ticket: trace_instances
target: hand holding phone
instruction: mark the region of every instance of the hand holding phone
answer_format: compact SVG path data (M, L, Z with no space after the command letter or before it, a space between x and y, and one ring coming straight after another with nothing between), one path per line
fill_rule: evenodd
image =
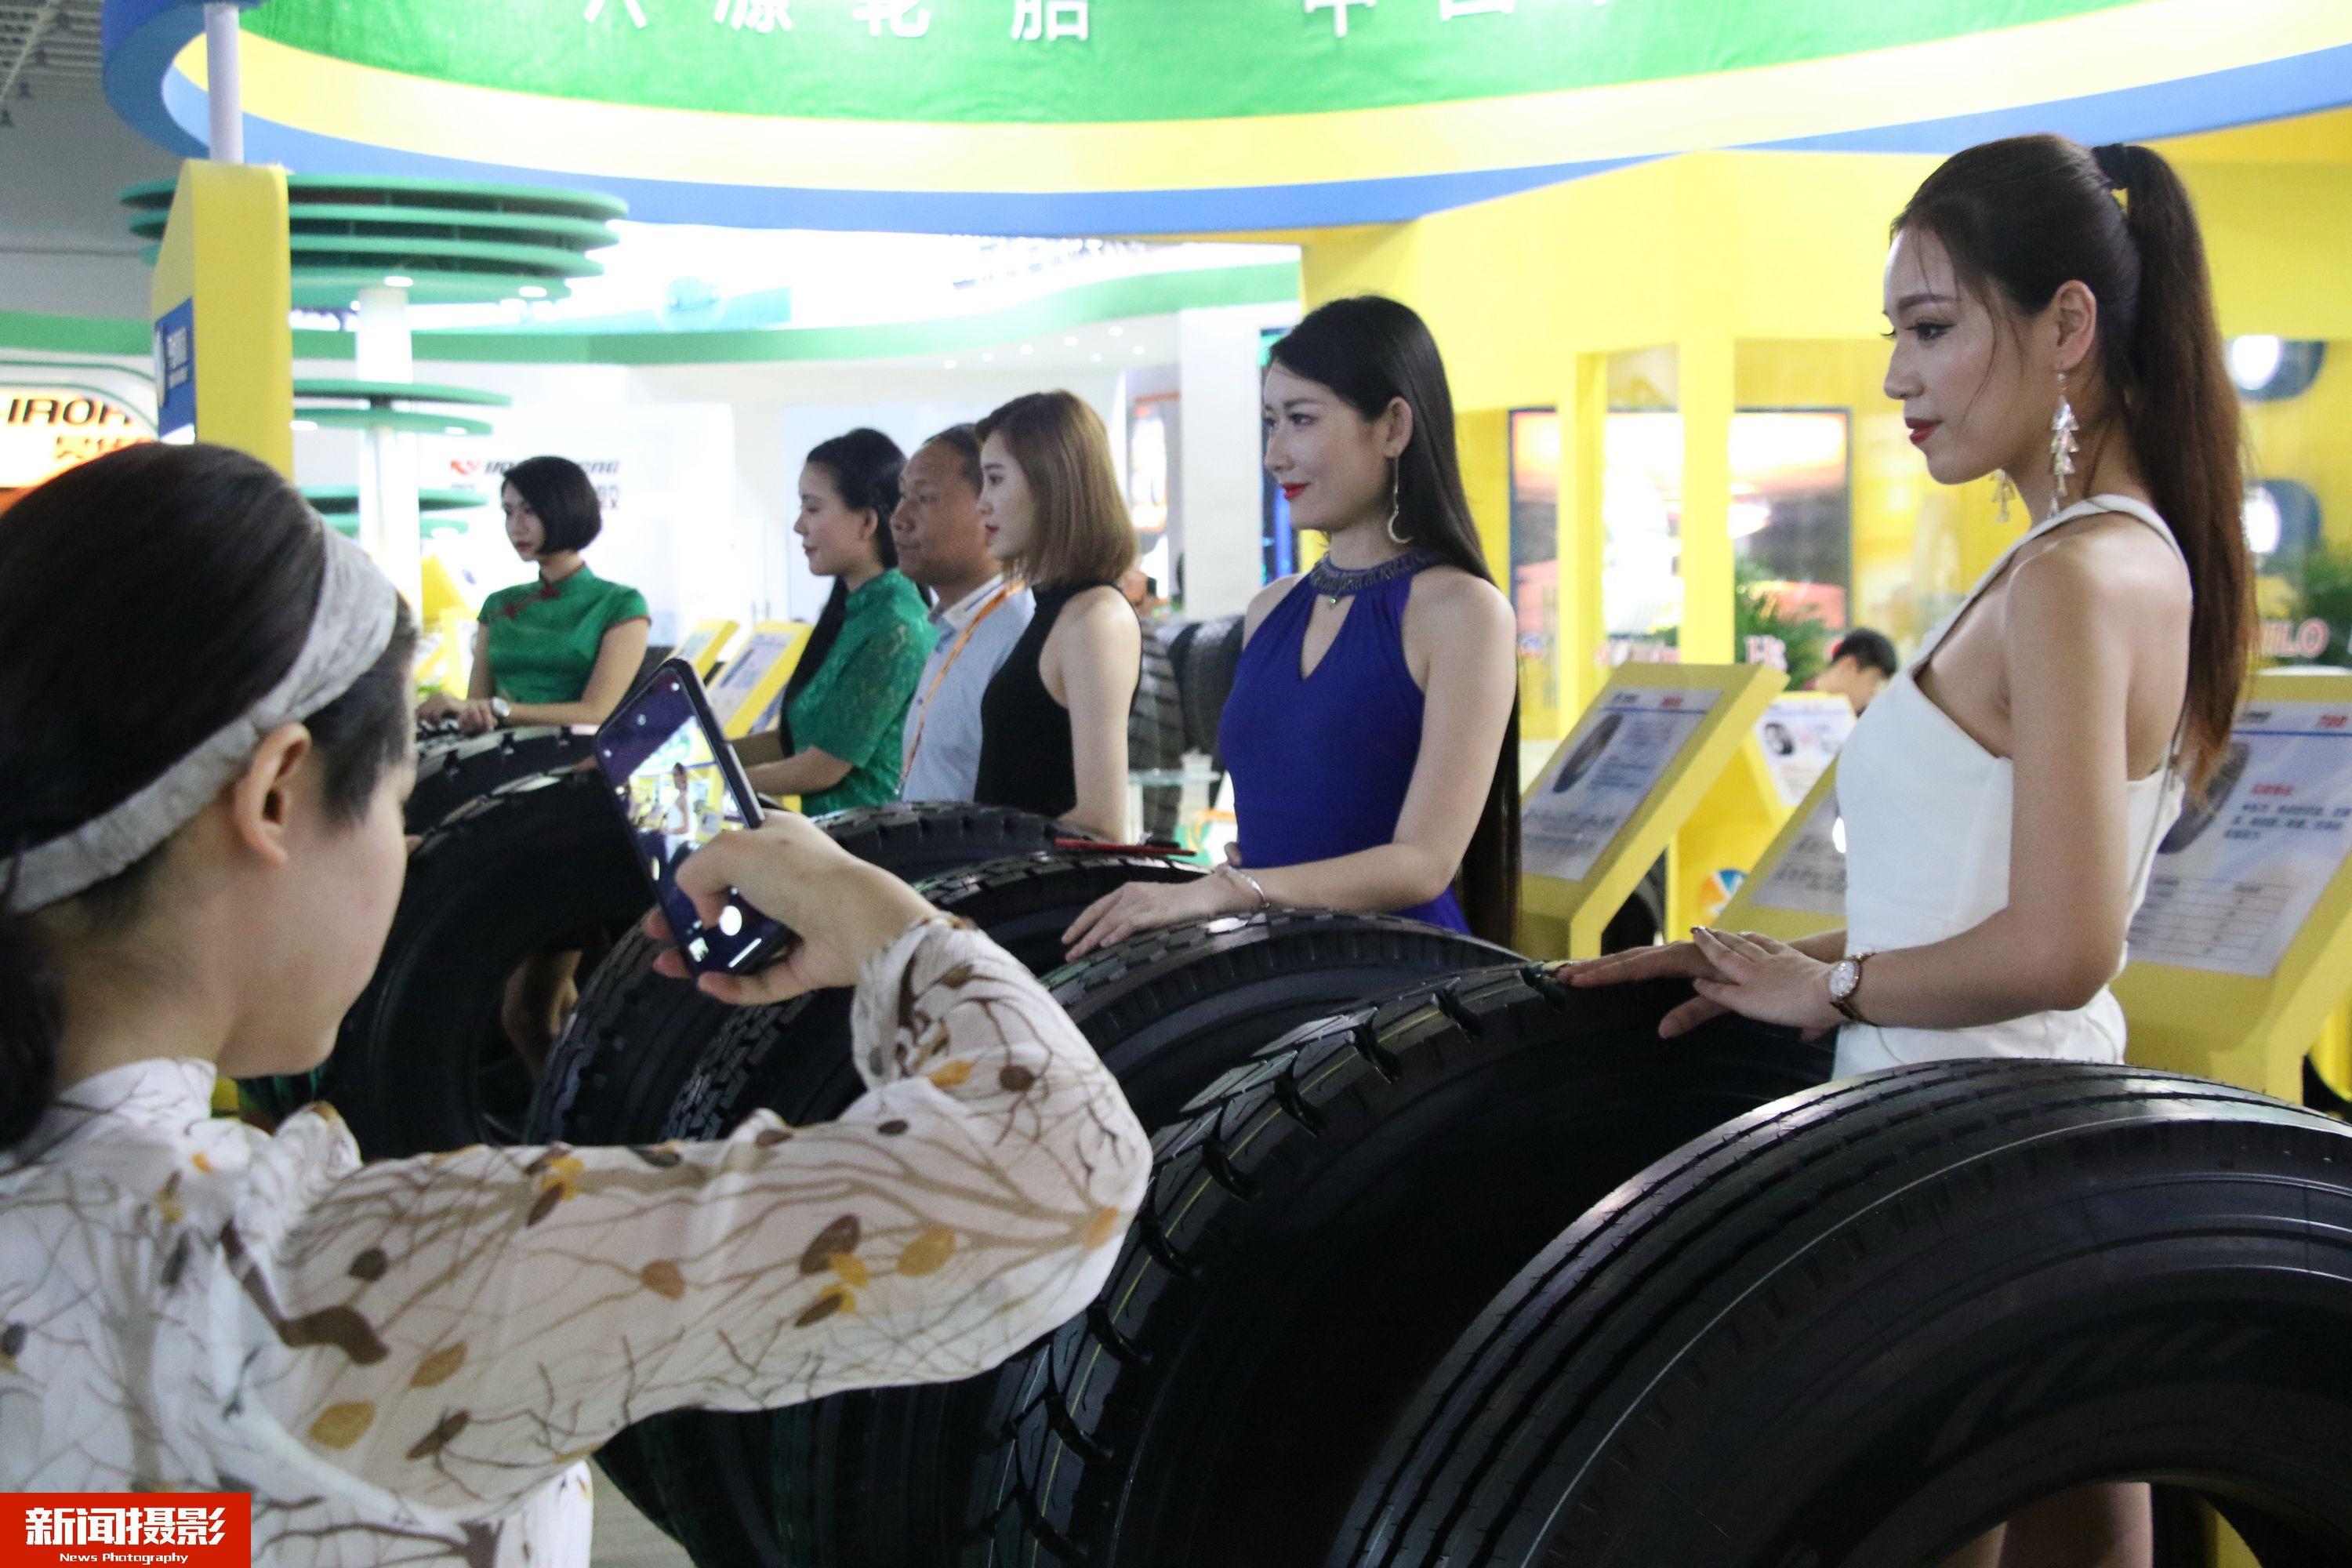
M773 912L803 937L787 956L754 973L703 973L699 988L719 1000L740 1005L768 1004L821 988L853 985L862 964L916 921L936 911L901 879L849 854L802 816L778 811L758 829L725 834L688 859L677 871L677 886L706 925L730 894ZM673 948L656 962L660 972L680 979L689 973L683 955ZM675 940L670 924L658 910L646 918L646 931L657 940Z
M688 968L698 973L743 975L757 969L796 940L789 927L767 916L751 899L725 891L698 906L677 888L677 874L693 855L730 830L756 829L761 823L761 806L712 714L698 674L682 660L664 662L597 731L595 754L667 924Z

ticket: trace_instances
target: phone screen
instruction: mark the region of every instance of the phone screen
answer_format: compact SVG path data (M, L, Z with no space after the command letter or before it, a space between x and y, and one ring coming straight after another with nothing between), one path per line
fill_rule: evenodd
M706 925L676 883L677 869L688 857L725 831L759 826L761 810L709 713L698 678L688 665L667 661L597 732L597 762L613 791L656 898L688 966L698 972L742 973L790 943L792 932L742 900L731 888L717 919Z

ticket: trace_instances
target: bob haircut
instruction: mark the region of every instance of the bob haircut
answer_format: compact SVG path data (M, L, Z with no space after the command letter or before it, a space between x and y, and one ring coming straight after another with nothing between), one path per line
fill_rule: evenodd
M975 427L981 442L1001 436L1034 494L1036 515L1030 547L1022 559L1007 564L1034 587L1089 582L1116 583L1138 559L1135 533L1116 474L1104 426L1091 406L1065 390L1018 396L988 415Z
M583 468L572 460L555 456L538 456L514 465L502 476L541 521L544 531L542 552L583 551L600 535L602 527L601 505L594 485Z

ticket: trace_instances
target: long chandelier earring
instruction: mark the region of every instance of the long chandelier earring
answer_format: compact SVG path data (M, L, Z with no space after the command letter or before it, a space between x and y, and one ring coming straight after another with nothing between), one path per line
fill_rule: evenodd
M1398 525L1401 514L1401 459L1392 465L1391 497L1391 510L1386 524L1388 535L1393 542L1400 546L1406 546L1412 542L1399 531Z
M2012 499L2017 493L2005 470L1996 470L1995 497L1997 507L1997 522L2005 528L2011 521Z
M2058 374L2058 401L2052 421L2050 444L2053 478L2053 490L2046 520L2055 517L2064 503L2069 479L2075 470L2075 457L2078 450L2076 416L2066 395L2065 374L2062 370Z

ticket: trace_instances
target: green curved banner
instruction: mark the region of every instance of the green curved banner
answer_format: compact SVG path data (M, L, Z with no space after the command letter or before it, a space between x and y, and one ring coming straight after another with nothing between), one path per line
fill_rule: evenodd
M751 114L884 121L1044 124L1168 121L1385 108L1670 79L1847 55L2111 9L2129 0L410 0L357 7L342 0L275 0L246 15L246 27L287 46L367 66L472 86L600 102Z

